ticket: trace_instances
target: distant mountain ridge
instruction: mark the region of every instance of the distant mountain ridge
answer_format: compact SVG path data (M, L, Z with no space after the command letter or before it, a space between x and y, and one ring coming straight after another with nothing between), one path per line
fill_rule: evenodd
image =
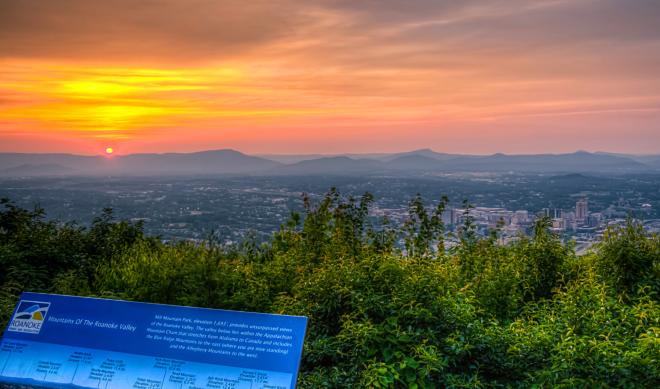
M268 171L283 165L277 162L244 154L234 150L225 149L190 153L138 154L108 157L100 156L82 156L66 154L32 154L0 153L0 176L16 175L16 169L20 166L42 166L45 171L52 170L47 167L59 167L59 170L70 169L80 175L184 175L248 174Z
M322 155L318 154L304 155L283 155L273 156L269 159L262 156L253 156L229 149L186 153L148 153L109 157L57 154L0 153L0 176L117 175L147 176L154 175L225 175L229 174L280 175L316 175L416 174L461 172L468 173L481 172L504 173L508 172L529 173L615 173L619 174L660 172L660 156L631 156L609 153L592 153L584 151L564 154L545 154L511 155L499 153L491 155L471 155L439 153L429 149L423 149L400 153Z
M126 171L130 170L134 174L160 174L165 171L168 175L191 174L242 174L266 171L281 166L281 163L258 157L250 156L231 149L225 149L190 153L141 154L135 154L118 157L119 170Z
M454 172L473 173L480 172L503 173L509 172L528 173L614 173L647 172L660 171L660 166L655 166L624 157L613 155L607 155L580 151L568 154L507 155L500 153L484 156L436 153L431 150L426 149L409 152L393 154L372 159L370 164L367 158L356 159L345 156L332 158L328 157L298 162L279 169L292 174L333 174L340 170L346 174L390 172L395 173L449 173Z

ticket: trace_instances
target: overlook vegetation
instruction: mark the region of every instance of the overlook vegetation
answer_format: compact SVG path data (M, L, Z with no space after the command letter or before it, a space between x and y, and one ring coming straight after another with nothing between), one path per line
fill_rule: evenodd
M477 238L469 216L459 233L460 245L445 249L441 214L448 200L443 198L435 209L427 209L419 196L410 202L410 220L398 230L384 222L375 227L369 221L370 194L359 199L343 198L334 189L318 204L306 199L304 215L293 214L266 245L248 239L238 246L224 247L210 241L203 245L181 242L165 244L155 237L144 236L141 224L115 220L108 209L89 227L45 221L43 209L26 210L5 199L0 205L0 321L4 328L21 291L37 291L183 305L309 316L309 323L299 380L300 388L389 387L660 387L660 237L648 235L631 221L625 228L610 229L593 253L577 257L570 245L564 245L548 229L547 219L538 221L534 235L507 246L498 245L496 229L489 238ZM402 238L405 251L396 243Z

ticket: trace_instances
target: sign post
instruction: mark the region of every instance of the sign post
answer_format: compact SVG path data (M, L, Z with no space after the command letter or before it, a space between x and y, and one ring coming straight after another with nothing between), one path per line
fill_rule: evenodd
M35 293L23 293L0 344L0 382L56 388L151 389L260 389L287 389L295 387L307 322L305 317L231 311Z

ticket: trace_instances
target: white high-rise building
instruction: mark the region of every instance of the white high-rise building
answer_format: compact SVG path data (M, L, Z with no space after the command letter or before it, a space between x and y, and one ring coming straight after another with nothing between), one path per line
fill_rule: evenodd
M513 221L514 219L515 224L523 224L528 222L529 220L529 215L528 211L524 210L517 210L519 211L515 211Z

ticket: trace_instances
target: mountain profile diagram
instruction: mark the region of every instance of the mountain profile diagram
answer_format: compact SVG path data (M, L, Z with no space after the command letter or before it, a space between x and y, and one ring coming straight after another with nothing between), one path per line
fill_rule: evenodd
M19 308L15 316L15 319L30 319L32 320L43 321L49 306L49 304L45 303L27 302L23 302Z

